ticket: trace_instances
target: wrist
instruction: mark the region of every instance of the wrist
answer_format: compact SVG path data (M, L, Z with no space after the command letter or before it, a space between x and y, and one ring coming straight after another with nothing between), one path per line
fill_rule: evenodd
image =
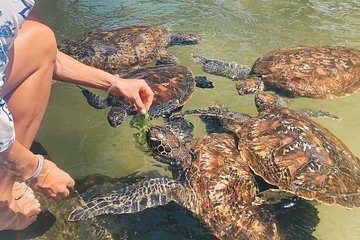
M112 80L111 78L110 84L107 90L106 90L108 94L118 95L119 93L116 92L116 88L119 88L119 83L120 83L122 79L117 75L112 75Z
M108 94L112 93L112 92L116 86L118 82L120 79L118 77L114 76L113 76L112 80L108 82L110 82L110 85L106 91Z
M43 156L41 155L34 155L36 160L35 159L35 164L32 164L31 170L27 171L27 173L24 177L23 175L23 179L28 180L30 180L39 177L42 172L43 172L44 166L44 162L45 160Z

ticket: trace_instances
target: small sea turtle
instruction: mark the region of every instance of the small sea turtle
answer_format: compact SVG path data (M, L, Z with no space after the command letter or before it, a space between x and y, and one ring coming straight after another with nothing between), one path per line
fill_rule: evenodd
M247 162L254 173L260 176L268 183L277 186L282 190L287 191L308 200L316 200L329 205L339 205L347 208L360 207L360 163L358 158L347 148L343 142L326 129L317 123L290 109L277 104L271 106L269 102L277 103L278 96L259 92L256 96L256 104L260 112L258 116L252 117L239 113L226 111L218 107L185 111L182 115L196 114L208 117L216 117L238 137L238 147L242 159ZM307 116L311 116L311 111L305 111ZM314 111L316 117L318 113Z
M113 73L118 73L141 67L150 63L155 60L163 57L165 62L176 62L177 59L166 53L165 48L174 45L190 45L199 43L200 37L194 34L180 33L170 33L167 29L142 25L132 25L130 26L123 26L110 29L96 29L88 33L80 40L76 40L68 39L61 42L58 46L59 50L75 58L81 62Z
M184 145L169 129L156 126L149 128L148 137L148 143L157 160L168 164L172 167L174 180L166 178L153 178L133 184L109 194L95 198L84 205L77 207L69 216L69 221L77 221L104 214L115 214L134 213L149 208L167 204L173 201L185 207L198 216L207 224L214 235L221 239L280 239L276 223L272 215L264 208L252 204L258 191L254 177L246 163L242 162L233 137L228 134L214 134L205 136L192 143L192 151Z
M194 77L191 71L189 71L186 67L179 65L162 65L164 66L149 67L147 68L134 70L124 75L123 78L141 78L145 80L154 93L154 99L152 105L148 111L150 119L166 115L185 104L190 98L196 87L209 88L213 87L211 82L204 77ZM89 104L96 109L102 109L110 106L111 109L108 115L109 124L113 127L119 126L124 120L127 115L136 115L136 110L132 103L126 98L109 94L106 99L105 99L82 87L80 87Z
M204 71L215 74L228 77L235 80L242 80L236 86L238 93L241 94L253 93L266 88L291 97L301 96L312 98L332 98L347 95L356 91L360 85L360 51L349 48L336 46L334 47L327 46L323 47L297 47L273 51L265 54L256 60L251 69L247 66L236 63L231 63L219 60L207 59L198 55L193 55L194 61L200 64Z

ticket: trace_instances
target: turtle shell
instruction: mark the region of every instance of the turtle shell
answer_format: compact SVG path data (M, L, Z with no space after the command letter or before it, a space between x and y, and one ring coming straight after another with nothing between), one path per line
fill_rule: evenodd
M191 97L195 89L195 82L194 77L192 73L187 67L180 65L164 65L162 66L150 67L142 69L134 70L123 76L123 78L136 79L140 78L145 80L154 93L154 97L153 102L150 109L153 109L172 101L177 101L177 107L183 106ZM133 105L128 98L120 97L114 97L113 106L118 104L127 106L129 114L135 114L136 111Z
M223 133L225 134L212 134L202 137L193 144L193 149L197 157L188 170L188 178L192 187L196 193L200 205L199 213L204 221L209 225L219 239L279 239L275 221L269 212L250 204L254 201L255 196L258 192L254 177L246 162L242 161L232 135Z
M360 85L360 51L349 48L336 46L338 47L298 47L278 50L270 52L257 59L254 64L250 75L255 75L261 77L265 85L280 91L290 96L301 96L315 98L330 98L347 95L356 91Z
M120 70L124 71L143 66L155 60L163 49L169 45L170 37L166 29L142 25L134 25L130 26L123 26L110 29L96 29L88 33L80 41L66 40L59 44L58 49L72 56L81 62L88 65L112 72Z
M350 208L360 206L360 165L359 160L339 139L326 129L313 121L302 117L292 110L285 108L279 109L272 109L262 112L256 117L246 122L238 133L240 139L239 146L241 156L248 161L249 165L254 172L262 177L269 183L277 186L281 189L291 192L306 199L315 200L331 205L335 204Z

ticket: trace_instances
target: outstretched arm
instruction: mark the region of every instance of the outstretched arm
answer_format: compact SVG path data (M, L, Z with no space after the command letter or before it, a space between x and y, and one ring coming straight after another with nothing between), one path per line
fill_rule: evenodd
M148 110L152 102L154 94L144 80L140 79L124 79L113 75L104 71L83 64L70 56L58 51L57 57L55 65L53 78L56 80L82 85L107 91L110 89L112 94L126 97L132 102L133 102L138 112L143 113ZM33 10L29 13L28 20L36 21L42 23L41 17L37 13L37 12Z
M104 90L109 91L114 95L124 96L134 103L139 113L145 113L145 111L149 109L153 99L153 93L145 81L141 79L124 79L106 72L102 70L91 67L81 63L75 59L59 51L58 50L53 79L68 82Z

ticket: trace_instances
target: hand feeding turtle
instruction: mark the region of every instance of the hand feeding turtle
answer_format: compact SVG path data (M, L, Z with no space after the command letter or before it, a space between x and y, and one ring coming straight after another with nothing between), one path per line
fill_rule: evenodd
M242 159L247 162L254 173L270 184L277 186L282 190L287 191L308 200L315 200L330 205L339 205L347 208L360 207L360 163L358 158L346 147L344 143L329 131L305 116L315 116L319 116L320 112L305 111L306 115L302 115L281 105L268 104L271 102L276 103L279 96L263 93L257 93L255 102L260 112L257 117L247 117L243 114L226 111L218 107L185 111L183 115L197 114L202 116L220 119L223 124L238 137L238 147Z
M88 33L80 40L67 39L58 44L58 49L63 52L75 58L81 62L88 65L108 71L112 73L119 73L135 69L148 64L158 59L166 59L165 62L170 63L177 63L177 58L166 53L165 48L174 45L190 45L199 43L200 37L194 34L180 33L171 33L165 29L143 25L132 25L130 26L122 26L109 29L96 29Z
M360 86L360 51L349 48L337 46L332 47L327 46L323 47L296 47L278 50L267 53L257 59L251 68L237 63L205 58L198 55L193 55L194 61L200 64L203 70L207 72L227 77L236 80L243 80L236 84L236 89L240 95L262 91L264 88L277 91L277 92L290 97L294 97L299 96L313 98L333 98L348 95L356 91Z
M182 107L190 98L195 89L195 85L202 88L213 88L212 83L201 77L199 81L197 76L193 76L192 72L185 67L180 65L164 65L162 66L150 67L142 69L134 70L121 77L126 78L141 78L145 80L154 93L154 100L148 112L150 120L158 117L167 115L173 111ZM124 120L127 115L136 115L136 110L132 103L127 99L123 97L110 94L105 99L82 87L80 87L89 104L96 109L102 109L110 106L111 109L108 115L108 122L113 127L119 126Z

